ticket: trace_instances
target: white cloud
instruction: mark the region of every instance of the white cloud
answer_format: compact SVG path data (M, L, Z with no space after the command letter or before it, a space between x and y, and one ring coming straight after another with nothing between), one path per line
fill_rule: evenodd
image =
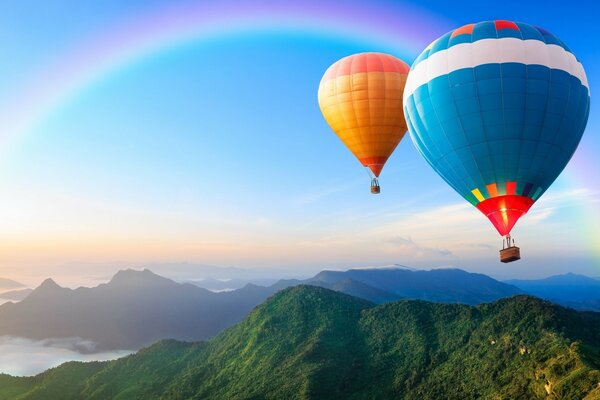
M521 225L525 226L526 225L534 225L539 223L547 219L555 214L556 208L554 207L545 207L545 208L530 210L532 211L527 214L527 218L523 218Z
M37 374L68 361L104 361L119 358L132 353L128 350L118 350L106 352L94 352L96 346L93 342L79 338L67 338L36 340L7 336L0 336L0 372L15 376L29 376Z
M416 257L435 256L448 256L452 255L452 252L446 249L442 248L434 248L426 247L419 245L413 241L410 237L404 238L400 236L396 236L388 240L387 242L393 244L393 250L403 253L407 252L412 255Z

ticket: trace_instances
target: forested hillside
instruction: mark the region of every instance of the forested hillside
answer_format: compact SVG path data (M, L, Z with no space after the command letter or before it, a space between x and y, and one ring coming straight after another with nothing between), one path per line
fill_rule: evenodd
M298 286L280 292L258 307L243 321L208 342L190 343L163 341L123 359L102 363L68 363L32 378L0 377L0 399L190 399L270 399L293 398L318 399L416 399L509 399L600 398L600 314L578 312L530 297L520 296L474 307L413 301L400 301L377 306L370 302L318 287Z

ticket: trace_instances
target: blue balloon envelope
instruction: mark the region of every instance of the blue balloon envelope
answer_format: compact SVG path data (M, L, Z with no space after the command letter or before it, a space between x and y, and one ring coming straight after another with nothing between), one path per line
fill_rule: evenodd
M498 20L466 25L450 32L436 40L415 60L408 77L404 93L404 110L410 135L418 150L433 168L448 184L489 218L501 235L508 235L517 221L550 186L567 164L578 146L587 122L590 104L589 88L584 70L580 62L565 44L546 30L523 23Z

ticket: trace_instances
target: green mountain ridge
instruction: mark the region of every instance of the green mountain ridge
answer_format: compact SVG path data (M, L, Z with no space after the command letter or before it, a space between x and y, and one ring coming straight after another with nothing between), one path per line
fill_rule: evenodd
M473 307L466 305L432 303L415 300L405 300L379 305L320 287L300 285L281 291L254 309L244 321L226 330L208 342L186 343L170 340L162 341L135 354L115 361L87 363L69 362L34 377L18 378L0 375L0 399L296 399L516 399L600 399L600 313L578 312L527 296L519 296Z

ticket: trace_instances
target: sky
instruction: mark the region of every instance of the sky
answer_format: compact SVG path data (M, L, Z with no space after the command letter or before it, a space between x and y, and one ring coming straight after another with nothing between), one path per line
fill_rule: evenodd
M418 154L407 134L381 174L382 195L371 196L366 172L329 129L318 109L317 86L327 67L344 56L363 51L387 51L410 64L428 44L446 32L467 23L496 19L523 21L546 28L565 41L585 66L592 95L600 80L600 53L596 51L598 3L574 0L552 8L547 1L506 1L474 5L469 1L314 1L294 2L225 0L217 2L140 0L94 2L25 0L0 4L0 276L35 284L49 276L73 280L107 276L121 268L182 262L246 268L271 268L299 275L324 268L401 264L419 268L457 267L502 278L541 277L569 271L600 277L600 152L599 119L593 99L588 125L578 150L561 176L512 231L524 259L507 265L497 261L501 239L488 220L444 183Z

